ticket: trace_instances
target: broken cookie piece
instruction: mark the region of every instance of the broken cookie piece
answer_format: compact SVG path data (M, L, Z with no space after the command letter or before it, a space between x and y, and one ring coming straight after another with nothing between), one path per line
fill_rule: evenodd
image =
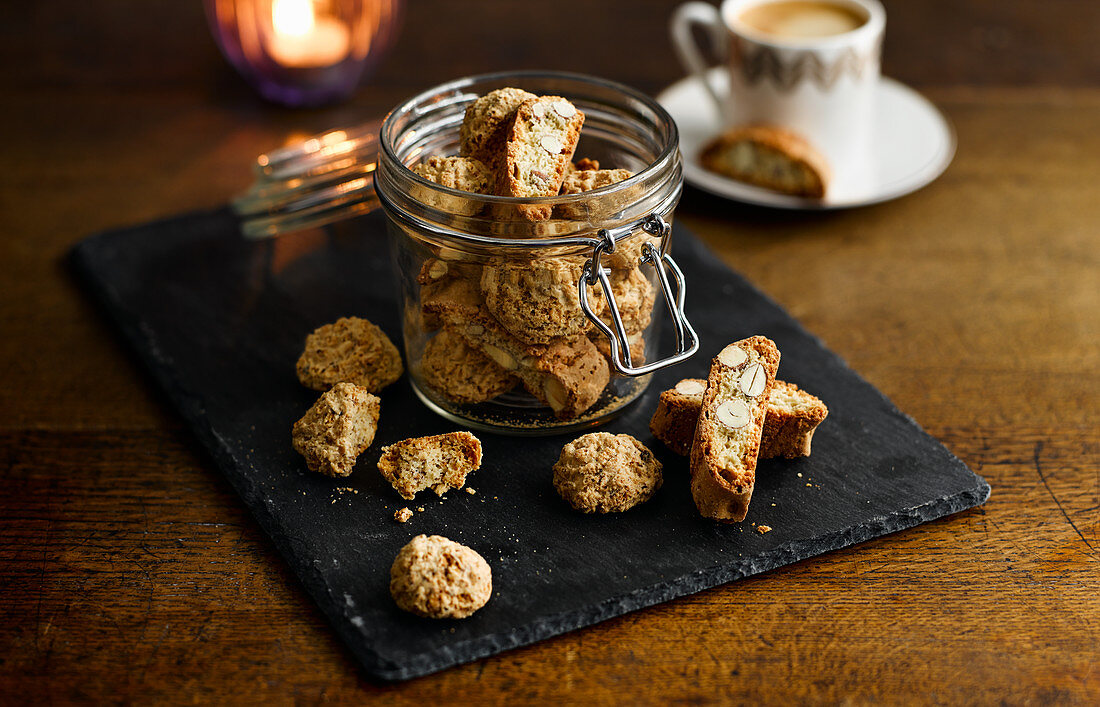
M487 604L492 592L492 570L482 556L473 549L442 536L417 535L399 551L390 569L390 594L400 609L427 618L466 618Z
M292 444L294 449L305 458L308 468L331 477L345 477L351 473L358 457L374 440L380 414L380 399L358 385L347 383L339 383L322 395L303 417L294 424L292 430Z
M439 496L452 489L459 489L464 486L467 475L480 467L482 456L481 442L472 433L461 431L432 436L407 439L382 448L382 452L377 467L383 476L404 499L411 500L420 491L430 488Z

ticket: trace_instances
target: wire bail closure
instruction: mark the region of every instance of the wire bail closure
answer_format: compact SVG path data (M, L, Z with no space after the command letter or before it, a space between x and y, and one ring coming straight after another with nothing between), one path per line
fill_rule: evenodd
M586 315L609 339L612 363L618 373L627 376L640 376L678 363L692 356L699 348L698 336L687 319L684 311L685 283L683 274L668 252L671 226L657 214L650 214L638 222L615 230L601 229L591 257L586 263L578 285L580 306ZM656 272L668 311L673 321L676 340L676 352L670 356L645 365L633 366L628 336L608 276L611 270L602 266L602 255L615 253L617 241L629 237L638 228L653 236L660 236L661 243L659 251L651 242L644 243L638 265L649 264ZM606 298L613 328L595 314L589 303L588 289L598 282Z

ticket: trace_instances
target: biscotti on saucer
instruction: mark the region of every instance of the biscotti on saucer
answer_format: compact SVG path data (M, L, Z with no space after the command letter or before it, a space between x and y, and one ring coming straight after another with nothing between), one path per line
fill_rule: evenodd
M700 156L700 161L704 168L727 177L790 195L818 199L825 197L830 179L830 170L824 157L803 138L791 132L772 125L750 125L735 128L719 136L706 146Z

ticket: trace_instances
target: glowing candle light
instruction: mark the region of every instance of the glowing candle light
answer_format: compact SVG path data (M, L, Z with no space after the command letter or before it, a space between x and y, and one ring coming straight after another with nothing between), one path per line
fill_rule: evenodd
M335 65L346 58L350 44L350 33L346 25L335 18L324 16L317 17L312 0L272 0L272 36L268 47L271 58L282 66L300 68L317 68Z

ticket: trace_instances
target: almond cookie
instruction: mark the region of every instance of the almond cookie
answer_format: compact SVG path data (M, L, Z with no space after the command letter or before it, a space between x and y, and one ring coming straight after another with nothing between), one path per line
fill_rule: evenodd
M399 378L403 372L403 365L397 349L383 331L365 318L345 317L317 329L306 338L304 350L297 362L296 369L300 382L307 387L323 391L340 382L353 382L375 394Z
M505 147L504 172L497 189L499 195L525 198L557 196L564 179L566 168L570 164L584 120L584 114L566 99L556 96L543 96L526 100L518 107L510 129ZM551 205L523 205L516 208L522 218L532 221L542 221L551 217Z
M580 337L571 340L557 339L545 344L526 344L510 334L492 315L484 304L480 289L467 280L454 280L442 287L422 304L427 316L438 316L442 321L464 337L469 345L483 352L502 367L518 376L531 394L548 405L560 419L573 419L594 405L610 379L608 363L588 338Z
M487 308L513 336L528 344L545 344L556 338L571 338L583 335L592 325L579 304L578 283L583 271L584 260L579 257L557 257L530 261L498 259L487 265L482 273L481 286ZM590 300L597 314L602 311L603 298Z
M631 354L631 364L635 367L643 365L646 359L645 346L646 342L642 333L628 334L627 338ZM589 338L594 343L601 355L606 358L613 371L614 365L611 356L610 340L602 331L595 331L589 333Z
M742 521L746 517L755 480L755 472L768 399L779 363L780 355L774 343L763 336L755 336L726 346L713 360L693 441L690 458L692 495L699 510L704 517L727 522Z
M650 499L663 484L662 466L648 449L636 439L626 434L614 435L603 431L584 435L565 445L554 468L554 488L574 509L586 513L604 513L625 511Z
M358 456L370 446L374 439L380 414L380 399L361 387L351 383L338 383L320 397L304 416L292 426L292 447L305 458L308 469L333 477L344 477L351 474Z
M390 592L398 607L405 611L427 618L464 618L471 615L487 603L492 593L492 577L491 568L482 556L471 548L441 536L417 535L397 553L390 571Z
M407 439L382 448L382 453L377 466L383 476L404 499L412 500L418 492L430 488L441 497L447 490L463 488L467 474L479 469L482 459L482 449L480 441L472 433L461 431L433 436Z
M482 274L482 265L462 260L446 260L439 258L429 258L423 263L417 278L417 282L421 285L420 294L421 303L435 299L439 294L447 289L449 283L457 279L468 279L476 283L480 281ZM420 321L423 331L430 332L438 330L443 324L437 315L424 311L422 305Z
M614 194L577 201L557 207L556 211L559 217L574 220L597 221L623 209L630 200L630 195ZM592 191L630 178L634 174L627 169L569 171L564 178L559 195L572 195Z
M638 268L626 270L613 270L609 277L612 292L624 327L628 335L641 333L649 326L656 294L654 286ZM613 319L607 306L600 319L614 329ZM599 300L603 303L602 288L595 290L601 293Z
M819 199L825 196L831 173L824 157L800 136L775 126L767 125L750 125L732 129L712 141L700 154L700 162L706 169L734 179L795 196Z
M464 338L448 328L444 328L425 347L421 365L421 371L425 383L449 400L458 403L477 403L487 401L515 387L519 382L518 378L498 365L481 351L468 346Z
M760 459L783 457L791 459L810 455L813 434L819 424L827 416L828 410L822 401L791 383L776 380L769 396L759 455ZM685 456L689 454L706 384L704 379L684 379L671 389L662 392L657 408L650 422L650 431L675 453Z
M493 190L493 174L489 166L477 159L465 157L454 157L432 156L423 162L412 167L413 172L431 182L454 189L479 194L490 194ZM455 196L440 194L424 188L414 187L410 192L413 197L429 206L446 212L469 216L477 213L483 207L480 202Z
M476 157L491 165L494 160L490 153L502 150L511 124L520 105L526 101L536 98L534 94L515 88L503 88L491 92L477 99L466 108L462 125L460 129L460 155L468 157Z

